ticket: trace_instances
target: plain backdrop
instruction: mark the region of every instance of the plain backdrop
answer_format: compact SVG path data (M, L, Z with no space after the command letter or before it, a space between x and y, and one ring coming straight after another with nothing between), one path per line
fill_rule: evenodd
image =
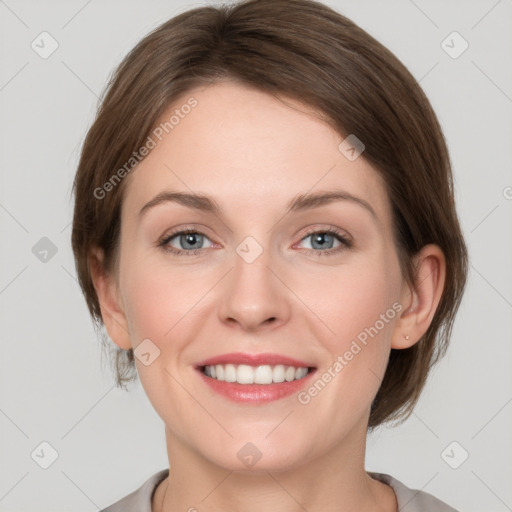
M0 394L0 511L95 512L133 491L155 472L168 467L163 425L138 382L127 392L117 389L106 361L102 367L100 347L77 282L70 243L72 211L71 186L84 136L93 119L100 94L112 70L141 37L168 18L203 2L108 0L28 1L0 0L0 155L1 171L0 194L0 319L1 323ZM413 416L401 427L380 429L368 439L367 470L389 473L411 487L428 491L463 512L512 511L512 249L512 0L395 0L332 0L325 2L346 15L392 50L420 82L439 117L449 146L454 170L457 206L470 253L469 284L457 318L449 352L433 372ZM58 48L44 59L40 52L50 51L57 42Z

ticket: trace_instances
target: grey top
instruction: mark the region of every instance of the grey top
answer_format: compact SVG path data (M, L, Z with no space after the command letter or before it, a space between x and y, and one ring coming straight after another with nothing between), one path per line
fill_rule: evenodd
M399 512L457 512L457 510L431 495L423 491L414 490L409 488L399 481L387 474L368 472L371 477L391 486L396 494ZM106 508L99 512L152 512L151 505L152 497L159 483L167 477L169 473L169 468L158 472L152 476L138 489Z

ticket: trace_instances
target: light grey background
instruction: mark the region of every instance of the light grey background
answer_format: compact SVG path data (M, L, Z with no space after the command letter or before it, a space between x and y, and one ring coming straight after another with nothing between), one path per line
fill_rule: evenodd
M0 511L91 511L103 508L139 487L153 473L168 466L162 423L137 382L129 393L116 389L107 364L101 365L101 351L76 280L70 241L72 211L71 186L81 146L109 74L138 40L161 22L202 2L178 1L0 1L0 100L1 120L0 155L1 168L0 201L1 250L0 281L1 348L0 369ZM411 487L428 491L464 512L512 511L512 144L512 1L333 0L325 2L355 21L393 51L421 83L439 117L450 148L456 183L456 199L471 258L468 288L459 313L448 355L432 374L413 416L402 427L381 429L368 440L367 469L389 473ZM43 30L49 32L60 46L47 60L40 57L30 46ZM448 55L440 44L455 30L469 43L469 48L456 59ZM31 250L45 236L57 247L57 253L42 263ZM47 470L39 466L52 450L41 442L48 442L59 456ZM452 52L461 48L462 40L447 39ZM461 461L462 449L470 455L457 470L449 467ZM441 454L455 440L459 444L443 458Z

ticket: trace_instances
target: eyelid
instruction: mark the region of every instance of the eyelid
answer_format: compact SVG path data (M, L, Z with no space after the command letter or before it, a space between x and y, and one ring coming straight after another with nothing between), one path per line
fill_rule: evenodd
M308 228L306 232L302 236L300 240L301 241L306 237L312 234L320 232L321 233L330 233L339 237L347 241L348 242L353 243L353 239L351 235L346 231L331 225L327 225L327 227L320 227L316 225L314 227Z
M166 231L165 234L160 237L159 240L163 240L168 239L180 234L185 234L191 232L199 234L211 240L211 236L205 232L210 230L202 225L186 224Z

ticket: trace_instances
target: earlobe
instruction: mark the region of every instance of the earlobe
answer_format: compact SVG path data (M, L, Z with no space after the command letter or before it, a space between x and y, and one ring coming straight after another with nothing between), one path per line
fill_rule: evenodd
M100 306L101 310L102 319L109 336L116 345L125 350L132 348L130 340L127 322L124 312L119 305L117 285L113 276L106 274L104 266L104 254L102 249L98 248L91 249L89 257L89 265L93 282Z
M412 346L419 341L429 328L442 296L445 282L446 268L446 260L440 247L434 244L425 245L415 258L417 271L414 290L405 284L402 296L402 304L406 305L399 319L395 325L391 347L395 349L404 349Z

